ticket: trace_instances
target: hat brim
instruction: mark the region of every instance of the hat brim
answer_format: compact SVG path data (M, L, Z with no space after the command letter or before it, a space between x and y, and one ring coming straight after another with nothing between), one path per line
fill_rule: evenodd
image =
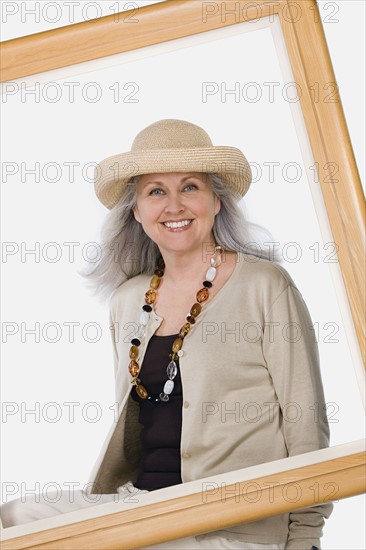
M245 195L249 188L252 177L250 166L243 153L237 148L226 146L213 146L209 147L176 148L172 149L152 149L140 151L132 151L112 156L101 161L95 168L94 180L95 192L100 201L109 209L113 208L122 197L127 188L128 181L134 176L151 173L186 172L217 173L228 185L238 200Z

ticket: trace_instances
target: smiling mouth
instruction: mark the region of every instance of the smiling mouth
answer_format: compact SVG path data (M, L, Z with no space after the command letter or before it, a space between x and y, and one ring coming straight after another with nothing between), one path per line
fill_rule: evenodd
M192 219L188 220L189 219L177 222L161 222L164 226L170 229L182 228L186 227L192 223L190 222L194 221Z

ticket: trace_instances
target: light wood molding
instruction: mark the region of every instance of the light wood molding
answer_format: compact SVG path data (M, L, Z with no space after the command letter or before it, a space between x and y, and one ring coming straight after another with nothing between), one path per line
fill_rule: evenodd
M314 159L317 164L318 179L322 192L334 241L338 247L337 252L364 365L366 369L366 336L365 235L365 199L336 81L319 12L315 0L305 0L301 5L301 20L293 24L279 12L280 20L295 81L302 91L300 100ZM290 12L292 2L288 4Z
M166 501L79 522L7 540L2 543L2 550L82 550L123 550L127 548L140 548L182 537L190 536L261 519L307 506L360 494L365 491L365 474L366 456L364 451L343 457L250 480L234 483L216 491L204 491ZM301 496L296 502L299 492Z
M229 0L225 2L227 14L239 5L238 17L227 15L226 20L222 21L221 0L215 2L219 9L204 22L202 16L202 3L198 0L170 0L128 12L122 12L118 23L114 15L4 42L1 46L1 77L3 82L196 34L257 18L259 7L262 18L276 12L280 21L295 81L302 89L301 106L315 162L318 167L318 177L334 240L338 247L338 256L361 353L366 367L365 332L365 203L359 175L337 87L335 78L316 1L304 0L297 2L301 7L301 19L290 21L289 14L295 16L294 1L280 0L272 2L264 0ZM5 540L1 543L4 550L25 549L87 549L109 550L123 548L136 548L255 520L314 504L314 491L311 487L317 483L320 488L337 484L337 493L330 497L326 489L321 493L319 503L359 494L365 491L365 453L357 453L339 458L258 478L253 481L261 487L261 497L257 502L240 499L240 507L236 502L246 481L225 490L228 496L225 502L220 494L206 494L207 502L203 502L204 493L196 493L159 503ZM284 487L296 482L301 488L301 499L296 502L288 502L283 497ZM126 23L126 17L138 17L138 23ZM317 82L319 97L315 97L313 90Z
M258 0L254 3L248 0L239 2L231 0L225 1L226 21L222 21L223 13L219 6L223 1L215 2L218 6L217 13L207 14L207 22L202 7L202 2L189 0L169 0L167 1L120 13L117 18L115 14L7 41L1 42L1 82L12 80L30 75L148 46L257 18L259 13L263 17L278 11L284 0L270 1ZM138 21L133 24L132 19Z

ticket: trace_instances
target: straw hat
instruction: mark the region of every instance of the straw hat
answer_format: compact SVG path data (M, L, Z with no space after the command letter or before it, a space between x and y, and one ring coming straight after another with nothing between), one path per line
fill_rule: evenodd
M164 119L151 124L138 133L132 144L131 151L111 156L101 161L95 168L94 183L96 195L105 206L110 209L120 200L126 190L129 179L135 175L154 173L187 172L216 173L225 181L232 190L238 201L248 191L252 177L250 166L243 153L238 148L227 146L214 146L208 134L200 127L187 121L174 119Z

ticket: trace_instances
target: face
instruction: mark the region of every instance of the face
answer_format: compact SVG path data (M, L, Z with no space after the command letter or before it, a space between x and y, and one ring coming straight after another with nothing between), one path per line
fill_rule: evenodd
M203 243L213 242L212 228L215 216L220 210L221 206L220 200L213 192L206 174L191 172L187 173L176 172L172 173L160 173L141 175L137 184L137 202L134 212L135 219L141 224L145 232L158 246L161 252L168 251L185 252L202 247Z

